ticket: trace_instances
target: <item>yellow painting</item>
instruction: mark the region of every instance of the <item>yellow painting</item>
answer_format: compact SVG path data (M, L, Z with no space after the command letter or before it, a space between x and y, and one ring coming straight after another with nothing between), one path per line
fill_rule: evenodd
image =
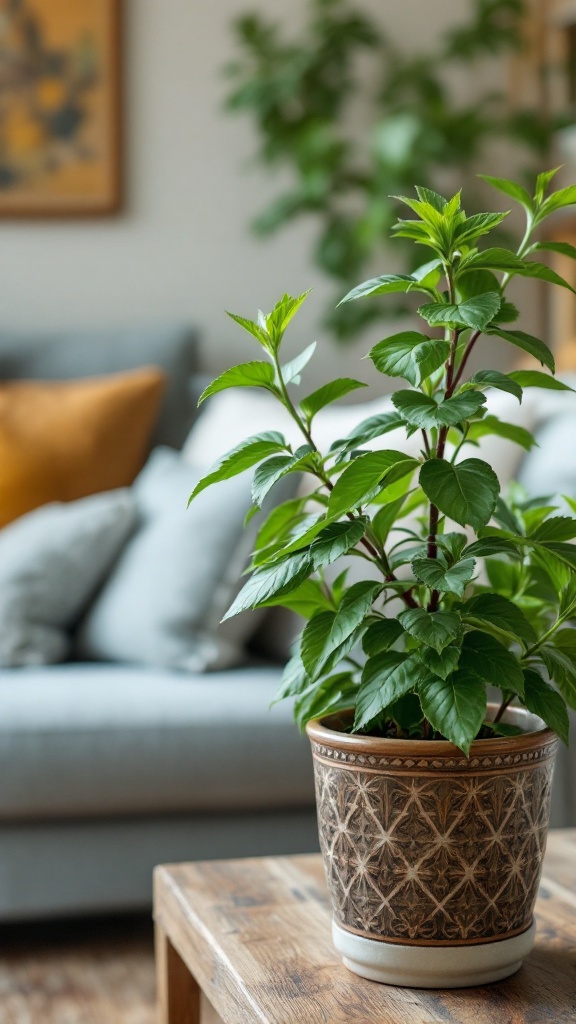
M119 0L0 0L0 216L85 215L111 213L118 208L120 197L120 175Z

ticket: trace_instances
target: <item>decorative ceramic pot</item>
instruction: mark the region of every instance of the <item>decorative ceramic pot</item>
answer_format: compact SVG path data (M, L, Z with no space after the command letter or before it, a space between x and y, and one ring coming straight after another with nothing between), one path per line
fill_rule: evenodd
M314 758L320 838L333 912L333 940L347 967L363 977L395 985L434 988L474 986L500 980L516 971L534 943L533 913L547 836L552 770L558 739L539 719L520 709L507 713L507 720L528 730L517 736L474 741L468 759L448 741L386 739L341 732L342 715L308 723Z

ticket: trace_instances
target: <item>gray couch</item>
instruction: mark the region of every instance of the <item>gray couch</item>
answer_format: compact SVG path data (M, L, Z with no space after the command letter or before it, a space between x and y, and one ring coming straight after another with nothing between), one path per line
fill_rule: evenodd
M156 863L190 859L311 851L317 846L311 761L307 742L296 733L288 706L268 711L282 668L253 660L249 666L227 671L199 673L99 662L80 662L0 670L0 920L144 907L150 903L151 870ZM5 335L0 338L0 378L68 378L119 371L145 364L159 364L168 375L169 388L153 443L181 447L195 415L198 389L196 336L189 329L169 325L156 328L78 333L52 338Z
M304 852L317 849L311 762L307 741L297 734L288 705L268 708L279 681L281 666L254 660L242 667L203 673L89 661L0 671L0 920L144 907L149 904L151 871L155 863L202 858ZM177 326L42 339L7 336L0 338L0 377L69 377L120 370L146 363L156 363L167 371L171 384L154 443L181 446L194 416L197 362L195 335ZM553 824L576 824L574 756L562 751L557 769ZM533 452L520 471L530 489L552 488L550 460L544 447ZM557 417L548 413L539 431L550 431ZM548 452L557 452L558 439L547 439ZM264 634L275 628L270 618L260 628Z

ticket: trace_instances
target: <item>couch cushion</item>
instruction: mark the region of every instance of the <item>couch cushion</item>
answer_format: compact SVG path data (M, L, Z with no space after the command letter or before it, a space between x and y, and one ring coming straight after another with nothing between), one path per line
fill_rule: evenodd
M209 675L190 676L161 670L82 664L0 671L0 819L41 819L153 812L237 810L308 806L314 801L308 740L300 736L293 722L291 708L287 701L268 709L279 682L279 671L266 668L246 668Z
M59 382L20 381L0 384L0 526L38 506L53 501L69 501L94 493L127 486L132 482L145 461L151 432L156 420L164 387L164 375L154 367L105 377Z
M247 473L202 491L187 509L187 501L200 474L170 448L156 448L133 488L141 526L128 543L78 631L77 648L80 658L137 663L194 671L227 667L243 660L243 642L257 624L247 615L218 625L233 598L249 554L243 521L251 505L251 480Z
M135 369L145 365L157 365L164 371L168 381L160 414L152 438L153 444L167 444L177 448L182 446L196 413L196 404L190 382L198 364L196 332L185 324L165 324L86 330L72 330L51 334L0 332L0 378L7 379L33 378L55 380L95 376Z
M0 665L5 667L42 664L66 660L70 647L69 630L84 610L88 600L105 576L135 523L135 502L129 490L125 489L92 496L74 502L49 504L24 516L0 531Z

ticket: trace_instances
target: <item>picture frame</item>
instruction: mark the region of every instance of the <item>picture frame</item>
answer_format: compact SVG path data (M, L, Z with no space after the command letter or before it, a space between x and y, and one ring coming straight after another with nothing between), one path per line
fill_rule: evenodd
M122 0L0 0L0 218L89 217L116 214L122 203L121 135L122 117L121 46Z

